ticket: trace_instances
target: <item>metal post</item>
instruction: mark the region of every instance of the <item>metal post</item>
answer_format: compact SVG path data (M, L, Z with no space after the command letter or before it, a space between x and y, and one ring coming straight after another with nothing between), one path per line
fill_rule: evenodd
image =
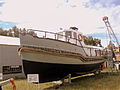
M45 39L46 37L46 33L48 32L45 32Z
M75 39L76 41L76 46L77 44L77 39Z
M92 56L91 49L90 47L90 56Z
M68 83L71 84L71 74L69 74L68 77Z
M58 39L56 37L56 33L55 35L55 39Z

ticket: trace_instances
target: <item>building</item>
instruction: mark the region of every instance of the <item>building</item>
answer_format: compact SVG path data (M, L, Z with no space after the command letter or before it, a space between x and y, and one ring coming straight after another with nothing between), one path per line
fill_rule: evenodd
M8 37L4 36L0 36L0 79L17 78L15 77L19 78L24 77L22 65L22 62L19 55L18 54L17 50L18 50L20 43L20 42L19 38Z

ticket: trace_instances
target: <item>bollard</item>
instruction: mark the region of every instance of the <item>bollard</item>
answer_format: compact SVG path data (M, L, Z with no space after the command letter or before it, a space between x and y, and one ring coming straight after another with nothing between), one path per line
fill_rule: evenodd
M0 83L0 90L2 90L2 86L7 85L5 84L11 83L13 87L13 90L16 90L16 86L14 82L14 79L12 78L4 81L2 81Z

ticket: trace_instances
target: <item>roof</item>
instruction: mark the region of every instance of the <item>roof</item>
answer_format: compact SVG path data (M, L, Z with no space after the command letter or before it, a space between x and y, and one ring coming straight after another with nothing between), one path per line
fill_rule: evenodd
M11 45L20 45L20 39L15 37L2 36L0 36L0 44Z

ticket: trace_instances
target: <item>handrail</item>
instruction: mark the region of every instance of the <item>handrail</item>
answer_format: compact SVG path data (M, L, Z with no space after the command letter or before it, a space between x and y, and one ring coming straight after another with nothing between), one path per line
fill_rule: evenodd
M28 30L33 31L41 32L53 34L63 36L67 38L67 36L65 35L60 35L62 34L52 32L39 30L28 29ZM72 38L70 39L74 39L76 38ZM78 40L77 38L76 40Z
M55 34L57 33L47 31L39 30L28 29L28 30L33 31L43 32Z
M28 33L30 31L36 32L35 31L39 32L43 32L45 35L44 39L45 37L46 39L46 35L47 33L50 34L54 34L55 35L54 39L58 39L57 40L59 39L55 37L57 36L56 35L59 35L57 37L60 36L65 37L67 40L68 37L66 35L62 35L58 33L51 32L39 30L28 29ZM70 39L76 40L76 42L79 41L79 40L75 38L71 38L70 36ZM76 43L75 43L76 45L78 44ZM26 31L26 33L27 33L27 32ZM61 39L61 41L62 41L62 40ZM80 41L80 43L81 43L81 42ZM73 44L73 43L72 42L72 44Z
M52 32L39 30L28 29L28 30L33 31L41 32L53 34L63 36L66 38L68 37L65 35L60 35L62 34ZM71 38L69 39L71 39L79 41L79 42L82 47L81 41L78 39L69 37ZM90 48L88 49L93 48L93 49L97 49L99 48L91 47L85 47L85 46L82 48ZM55 39L56 39L56 38L55 37ZM72 44L73 44L73 43L72 42ZM76 45L77 45L77 44L76 43Z
M35 32L36 34L39 34L41 36L40 34L42 34L43 37L42 38L50 38L50 39L60 40L60 41L65 41L65 42L68 42L72 44L79 46L79 47L82 47L83 50L84 52L87 55L86 51L85 51L85 48L90 49L89 53L91 54L89 56L92 56L91 51L93 48L94 50L101 50L96 47L96 48L95 47L86 47L86 46L83 46L81 42L79 39L69 37L65 35L59 34L60 33L48 32L48 31L42 31L42 30L33 30L33 29L28 29L28 31L27 32L22 32L26 34L29 34L30 31L32 31ZM52 36L52 38L49 35L47 36L47 34L50 34L55 36ZM64 37L62 39L58 38L60 36ZM40 37L36 35L36 36L33 37L41 38L41 37ZM73 42L70 41L70 40L76 40ZM42 33L36 33L36 32L42 32ZM44 36L43 35L44 35ZM49 36L49 37L48 36ZM96 53L96 52L95 53Z
M62 35L58 33L51 32L47 31L39 30L28 29L28 31L34 31L47 33L54 34L66 37L67 39L67 36L66 35ZM71 38L69 39L72 39L80 41L81 40L74 38L69 37ZM98 48L93 47L92 48L97 49ZM85 47L87 48L91 48L91 47ZM80 42L80 43L81 43L82 42Z

